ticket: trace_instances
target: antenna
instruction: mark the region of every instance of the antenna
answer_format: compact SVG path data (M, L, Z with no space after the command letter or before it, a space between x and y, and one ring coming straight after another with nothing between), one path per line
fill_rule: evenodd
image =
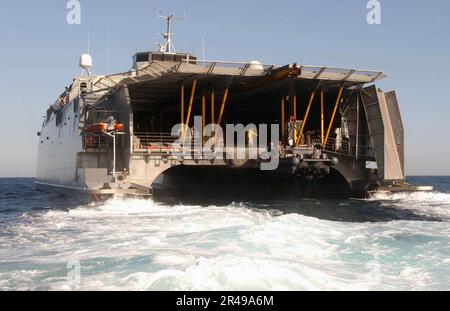
M79 62L79 65L82 69L81 76L85 76L85 75L89 76L91 75L91 71L93 64L92 58L90 54L90 30L88 27L87 36L87 53L81 54Z
M87 35L87 54L90 54L90 28L88 28Z
M158 12L158 17L166 20L167 24L167 30L166 32L161 34L166 41L166 43L165 44L157 43L157 45L160 49L160 52L165 53L176 53L172 38L173 35L172 30L172 22L175 20L181 19L185 19L186 15L185 14L183 18L177 18L172 14L168 16L166 16L162 15L162 12Z
M106 59L106 74L109 75L110 65L110 28L109 24L107 28L106 41L106 54L107 52Z
M205 38L203 35L202 40L202 54L203 60L206 60L205 49Z

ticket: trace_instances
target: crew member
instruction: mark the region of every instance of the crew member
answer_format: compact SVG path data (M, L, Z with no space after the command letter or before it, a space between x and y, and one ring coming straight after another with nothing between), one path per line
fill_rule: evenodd
M114 117L115 116L110 116L107 120L107 130L110 131L114 131L116 130L116 126L117 122Z
M258 136L257 132L252 129L250 129L247 133L248 146L249 148L253 148L255 146L256 140Z
M293 115L292 117L291 115L288 127L289 139L288 138L289 146L293 147L295 143L295 139L297 132L296 123L296 119Z

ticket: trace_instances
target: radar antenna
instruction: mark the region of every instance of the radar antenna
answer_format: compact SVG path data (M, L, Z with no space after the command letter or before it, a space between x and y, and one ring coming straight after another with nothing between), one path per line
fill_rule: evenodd
M161 33L161 34L166 41L166 43L165 44L157 43L157 45L162 53L176 53L172 38L173 35L172 30L172 23L174 20L181 19L185 19L185 15L183 18L176 18L173 13L169 16L165 16L160 12L158 15L158 17L163 19L166 20L167 24L167 30L165 33Z

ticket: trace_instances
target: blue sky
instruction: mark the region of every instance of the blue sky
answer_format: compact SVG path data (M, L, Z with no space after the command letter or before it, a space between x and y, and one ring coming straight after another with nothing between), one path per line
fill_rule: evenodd
M307 64L374 69L383 69L390 77L379 85L386 91L396 89L403 115L407 138L407 172L411 175L450 174L450 97L447 90L450 84L450 0L423 1L382 0L382 25L367 25L367 0L337 0L219 1L212 0L174 1L129 0L125 1L82 0L82 25L69 25L66 21L66 0L14 1L0 1L0 106L2 114L0 160L0 176L35 176L37 141L36 133L40 128L42 117L48 106L80 70L78 66L79 55L87 50L87 34L90 29L91 51L94 61L94 73L101 74L128 70L131 65L131 56L137 50L153 49L164 27L156 16L158 11L171 12L182 16L186 12L187 19L175 25L175 44L177 49L202 54L202 36L206 43L206 59L243 61L258 60L265 63L284 64L292 62ZM108 66L107 48L108 36L110 49Z

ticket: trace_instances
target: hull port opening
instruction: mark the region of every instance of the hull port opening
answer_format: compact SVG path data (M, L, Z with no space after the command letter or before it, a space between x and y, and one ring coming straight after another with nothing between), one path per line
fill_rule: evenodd
M247 201L258 202L266 200L292 200L317 197L332 198L350 197L351 193L348 184L342 176L334 170L327 176L314 182L306 181L294 176L277 171L261 171L257 169L237 169L226 167L213 167L205 166L201 167L179 166L166 171L153 185L153 194L155 199L165 201L173 199L194 203L217 202L230 203L228 202Z

